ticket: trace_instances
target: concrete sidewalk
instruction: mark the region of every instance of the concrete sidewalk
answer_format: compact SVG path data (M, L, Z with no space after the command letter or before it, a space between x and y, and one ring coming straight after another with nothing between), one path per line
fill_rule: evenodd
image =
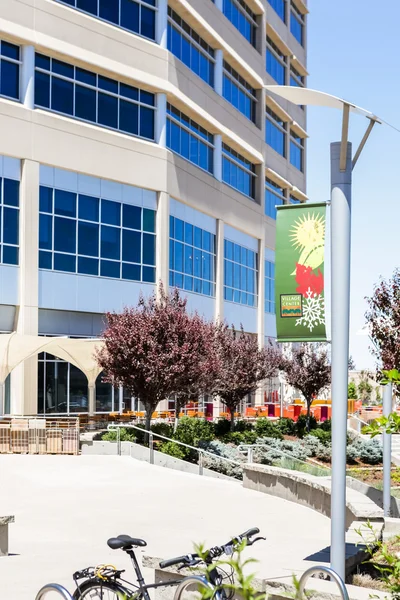
M303 571L314 562L308 559L329 545L330 520L314 511L287 501L245 489L237 482L229 482L186 474L154 466L125 457L101 456L40 456L0 455L0 515L15 514L15 524L10 525L10 551L14 556L0 558L0 598L6 600L33 600L39 588L50 581L58 582L73 590L72 572L87 566L107 562L127 570L128 579L133 579L133 573L124 553L110 550L106 544L107 538L124 533L143 538L149 543L143 552L153 556L170 557L191 552L194 543L202 542L210 546L223 543L233 535L257 525L268 540L251 547L251 555L260 561L255 567L259 576L274 579Z

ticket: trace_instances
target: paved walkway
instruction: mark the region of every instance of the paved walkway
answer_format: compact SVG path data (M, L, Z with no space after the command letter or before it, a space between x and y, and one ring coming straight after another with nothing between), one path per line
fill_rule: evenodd
M193 549L193 542L204 542L208 545L221 544L235 534L257 525L268 539L251 548L251 554L261 562L256 567L261 577L276 578L302 571L313 563L306 559L329 544L330 520L318 513L290 502L242 488L241 484L187 474L142 463L128 457L98 456L34 456L0 455L0 515L15 514L16 522L10 526L10 551L14 556L0 558L0 597L5 600L33 600L40 586L54 580L73 590L72 572L86 566L109 562L132 571L124 553L110 550L105 543L108 538L123 533L144 538L149 542L145 552L151 556L170 557L187 553Z

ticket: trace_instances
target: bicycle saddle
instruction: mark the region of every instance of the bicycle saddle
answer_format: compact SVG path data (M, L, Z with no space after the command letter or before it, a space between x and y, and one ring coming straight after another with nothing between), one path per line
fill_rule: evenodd
M107 541L107 545L112 549L118 549L129 550L135 547L144 547L148 545L143 539L133 538L128 535L120 535L117 537L111 538Z

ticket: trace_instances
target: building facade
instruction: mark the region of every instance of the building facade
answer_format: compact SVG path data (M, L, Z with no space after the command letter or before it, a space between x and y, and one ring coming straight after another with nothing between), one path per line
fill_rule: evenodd
M0 331L39 335L99 336L104 326L104 312L135 304L140 293L152 294L158 281L180 288L188 298L188 306L209 318L222 318L258 336L260 344L275 336L274 263L276 204L305 201L306 137L306 110L273 97L265 91L265 84L306 85L306 44L307 8L305 0L44 0L8 0L0 3ZM18 414L86 412L87 408L87 383L79 369L50 355L42 355L14 369L3 391L4 412ZM99 380L96 389L96 409L100 412L130 407L130 399Z

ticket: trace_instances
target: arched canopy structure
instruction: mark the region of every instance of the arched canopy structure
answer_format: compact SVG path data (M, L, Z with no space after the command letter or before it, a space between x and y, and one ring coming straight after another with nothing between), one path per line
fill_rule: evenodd
M98 364L95 357L95 350L103 345L103 341L99 339L72 339L64 337L47 337L27 335L23 335L13 332L13 333L0 335L0 384L4 383L10 372L17 366L25 360L45 351L54 355L73 364L83 372L87 377L89 386L93 386L98 376L102 369Z

